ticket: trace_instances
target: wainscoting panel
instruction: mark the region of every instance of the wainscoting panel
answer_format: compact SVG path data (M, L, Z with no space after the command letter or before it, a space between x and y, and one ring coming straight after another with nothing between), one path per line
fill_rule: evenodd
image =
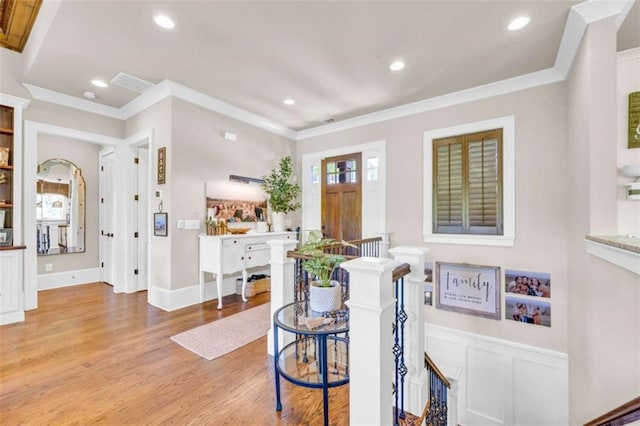
M538 425L565 424L559 416L555 418L549 416L562 413L562 405L564 395L560 388L546 385L556 382L556 377L564 373L556 366L540 363L514 357L513 362L514 416L514 424L527 425Z
M503 387L495 384L504 382L504 374L503 370L504 356L498 352L467 346L466 351L466 367L467 384L465 393L467 404L468 415L473 418L472 424L482 423L500 425L504 424L505 402Z
M425 350L445 374L456 371L457 387L457 424L464 425L568 425L568 356L563 353L425 323Z

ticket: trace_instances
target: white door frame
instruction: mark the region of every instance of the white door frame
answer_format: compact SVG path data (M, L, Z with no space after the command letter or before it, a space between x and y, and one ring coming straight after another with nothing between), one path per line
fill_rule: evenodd
M117 200L117 194L114 182L117 166L117 156L115 147L107 147L100 150L98 156L99 175L98 184L98 195L100 199L98 212L100 236L98 234L99 242L99 258L100 280L108 283L112 285L115 293L121 291L117 284L115 269L116 258L114 249L115 245L115 239L110 238L108 233L118 234L115 216ZM108 172L109 179L105 178ZM109 169L104 169L106 164ZM111 156L111 160L106 158ZM105 213L110 210L109 214ZM106 230L107 235L104 234Z
M148 239L144 242L134 237L134 233L137 229L137 219L138 211L136 203L133 198L138 189L132 186L127 186L125 191L127 215L127 233L126 235L127 253L125 264L125 285L124 292L129 293L138 292L138 278L133 271L138 266L137 255L137 245L140 243L147 244L148 248L147 253L147 278L146 289L150 289L151 275L151 253L152 233L149 226L146 233ZM148 164L147 183L148 193L144 199L147 199L146 211L151 213L152 209L151 203L153 199L151 190L152 186L152 172L153 168L152 161L154 148L153 135L153 129L146 129L126 138L126 149L123 158L126 170L126 175L129 182L137 182L138 177L134 159L137 155L137 148L147 146L148 150L147 162ZM149 219L149 224L153 221Z
M302 216L301 237L304 241L309 230L321 229L321 184L319 178L316 183L312 183L312 168L317 166L320 171L322 158L331 157L358 152L362 152L362 237L367 238L386 233L386 141L382 140L358 145L352 145L334 149L306 154L302 155ZM367 160L373 157L378 157L377 180L371 181L367 180Z
M40 134L46 134L66 137L105 146L122 146L125 140L117 138L70 128L63 127L40 122L24 120L23 169L23 226L24 243L26 247L24 255L24 274L25 310L36 309L38 305L37 294L38 290L37 273L36 226L36 192L38 156L38 140Z

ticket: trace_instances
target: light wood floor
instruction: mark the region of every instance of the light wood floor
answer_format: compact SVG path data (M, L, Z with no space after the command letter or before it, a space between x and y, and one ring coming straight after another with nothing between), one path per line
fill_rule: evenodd
M276 413L272 358L267 355L265 337L213 361L203 359L170 340L170 336L269 301L269 293L260 294L244 304L238 296L224 297L225 308L219 312L214 301L168 313L147 304L147 293L114 294L111 287L102 282L39 292L39 309L26 313L26 322L0 327L0 425L24 424L28 425L93 424L131 425L148 424L205 425L322 425L322 395L320 390L300 388L282 380L282 413ZM330 390L330 424L348 425L348 385Z

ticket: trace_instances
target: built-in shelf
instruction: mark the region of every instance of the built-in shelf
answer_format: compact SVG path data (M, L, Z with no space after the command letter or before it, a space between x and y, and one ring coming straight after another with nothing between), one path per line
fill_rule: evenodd
M13 206L13 204L1 203L0 204L0 208L12 208Z
M14 133L13 129L7 128L1 128L0 126L0 134L12 134Z
M587 253L591 254L616 265L640 275L640 238L625 236L585 236Z
M11 165L0 165L0 170L13 170L13 166Z

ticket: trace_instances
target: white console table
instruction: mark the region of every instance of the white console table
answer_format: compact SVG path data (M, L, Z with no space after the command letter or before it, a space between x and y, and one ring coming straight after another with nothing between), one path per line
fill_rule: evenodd
M218 309L222 309L222 291L223 275L242 271L242 300L246 302L245 289L247 281L247 269L249 268L268 265L270 258L270 249L266 241L275 240L294 240L296 236L295 232L272 232L270 233L257 233L211 236L203 234L199 235L199 270L200 302L204 301L205 296L204 292L205 272L214 273L216 277L218 300Z

